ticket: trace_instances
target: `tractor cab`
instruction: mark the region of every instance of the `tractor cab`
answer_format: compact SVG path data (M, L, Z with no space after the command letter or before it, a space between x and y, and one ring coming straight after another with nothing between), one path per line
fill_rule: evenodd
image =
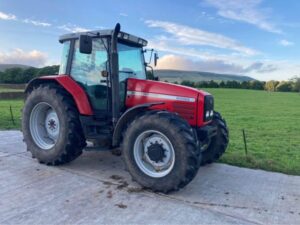
M60 37L59 41L63 44L63 49L59 74L68 74L84 89L87 94L93 109L95 115L99 116L107 115L111 110L113 102L111 96L115 94L119 101L119 111L125 111L126 79L133 78L144 80L146 79L146 66L144 58L143 47L147 45L147 41L143 39L124 32L118 32L117 37L116 50L112 49L113 36L114 30L99 30L97 31L67 34ZM112 59L113 51L117 51L118 57L118 62ZM112 69L117 69L116 74L112 76ZM114 86L114 81L119 84Z

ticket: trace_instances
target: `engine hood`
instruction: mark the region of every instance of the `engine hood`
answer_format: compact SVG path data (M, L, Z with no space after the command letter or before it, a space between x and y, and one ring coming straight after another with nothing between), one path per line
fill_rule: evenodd
M144 80L129 78L127 82L127 86L126 107L129 108L140 104L151 103L164 103L160 105L153 106L154 109L165 110L177 113L189 122L190 125L195 126L201 126L203 123L203 117L204 97L211 94L197 89L179 85L163 82L158 81Z
M128 81L127 86L127 90L133 92L138 92L149 93L165 95L181 97L184 98L182 99L187 98L186 100L192 101L192 98L196 99L200 96L198 95L202 96L209 95L209 93L193 88L180 85L173 84L159 81L145 80L144 80L129 78Z

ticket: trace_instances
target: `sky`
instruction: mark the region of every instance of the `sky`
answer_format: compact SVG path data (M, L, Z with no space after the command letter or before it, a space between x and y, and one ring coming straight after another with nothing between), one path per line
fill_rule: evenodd
M300 74L300 1L296 0L285 1L281 0L163 0L122 0L111 0L107 1L91 0L80 1L76 0L43 0L0 0L0 63L17 63L40 67L46 65L59 64L62 48L58 41L58 37L63 34L88 30L111 29L120 21L122 30L148 40L148 47L156 49L159 53L159 58L157 69L172 69L204 71L251 76L259 80L286 80Z

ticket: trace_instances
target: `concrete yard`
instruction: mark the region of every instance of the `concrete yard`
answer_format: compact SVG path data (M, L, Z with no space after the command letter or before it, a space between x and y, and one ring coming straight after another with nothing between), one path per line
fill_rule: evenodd
M0 131L0 224L140 224L300 224L300 177L235 167L222 164L213 164L200 169L196 178L187 187L180 191L169 195L158 194L141 189L138 184L132 182L129 174L125 171L121 158L113 155L109 152L86 152L75 161L67 165L56 167L43 166L31 157L22 141L22 134L18 131Z

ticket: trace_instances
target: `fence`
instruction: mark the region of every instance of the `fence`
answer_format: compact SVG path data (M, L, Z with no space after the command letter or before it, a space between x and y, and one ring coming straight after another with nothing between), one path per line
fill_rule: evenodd
M0 84L0 88L15 89L25 89L26 85L27 84Z
M6 102L1 101L0 108L0 130L11 129L20 129L21 125L21 116L22 104L23 106L22 100L18 100L14 100L11 105L9 101L4 101Z
M228 162L231 164L263 169L287 173L290 174L300 175L300 128L291 130L284 131L283 129L277 130L253 130L245 128L241 128L241 129L230 131L230 141L227 153L222 160L224 162Z
M230 129L230 143L225 155L221 158L221 162L229 163L229 164L247 167L257 168L274 171L282 172L290 174L300 175L300 127L294 127L290 124L291 128L266 129L254 129L249 127ZM4 104L0 104L0 130L7 129L20 129L21 125L21 110L23 106L23 100L9 100Z
M0 100L15 99L23 99L24 97L24 92L0 92Z

